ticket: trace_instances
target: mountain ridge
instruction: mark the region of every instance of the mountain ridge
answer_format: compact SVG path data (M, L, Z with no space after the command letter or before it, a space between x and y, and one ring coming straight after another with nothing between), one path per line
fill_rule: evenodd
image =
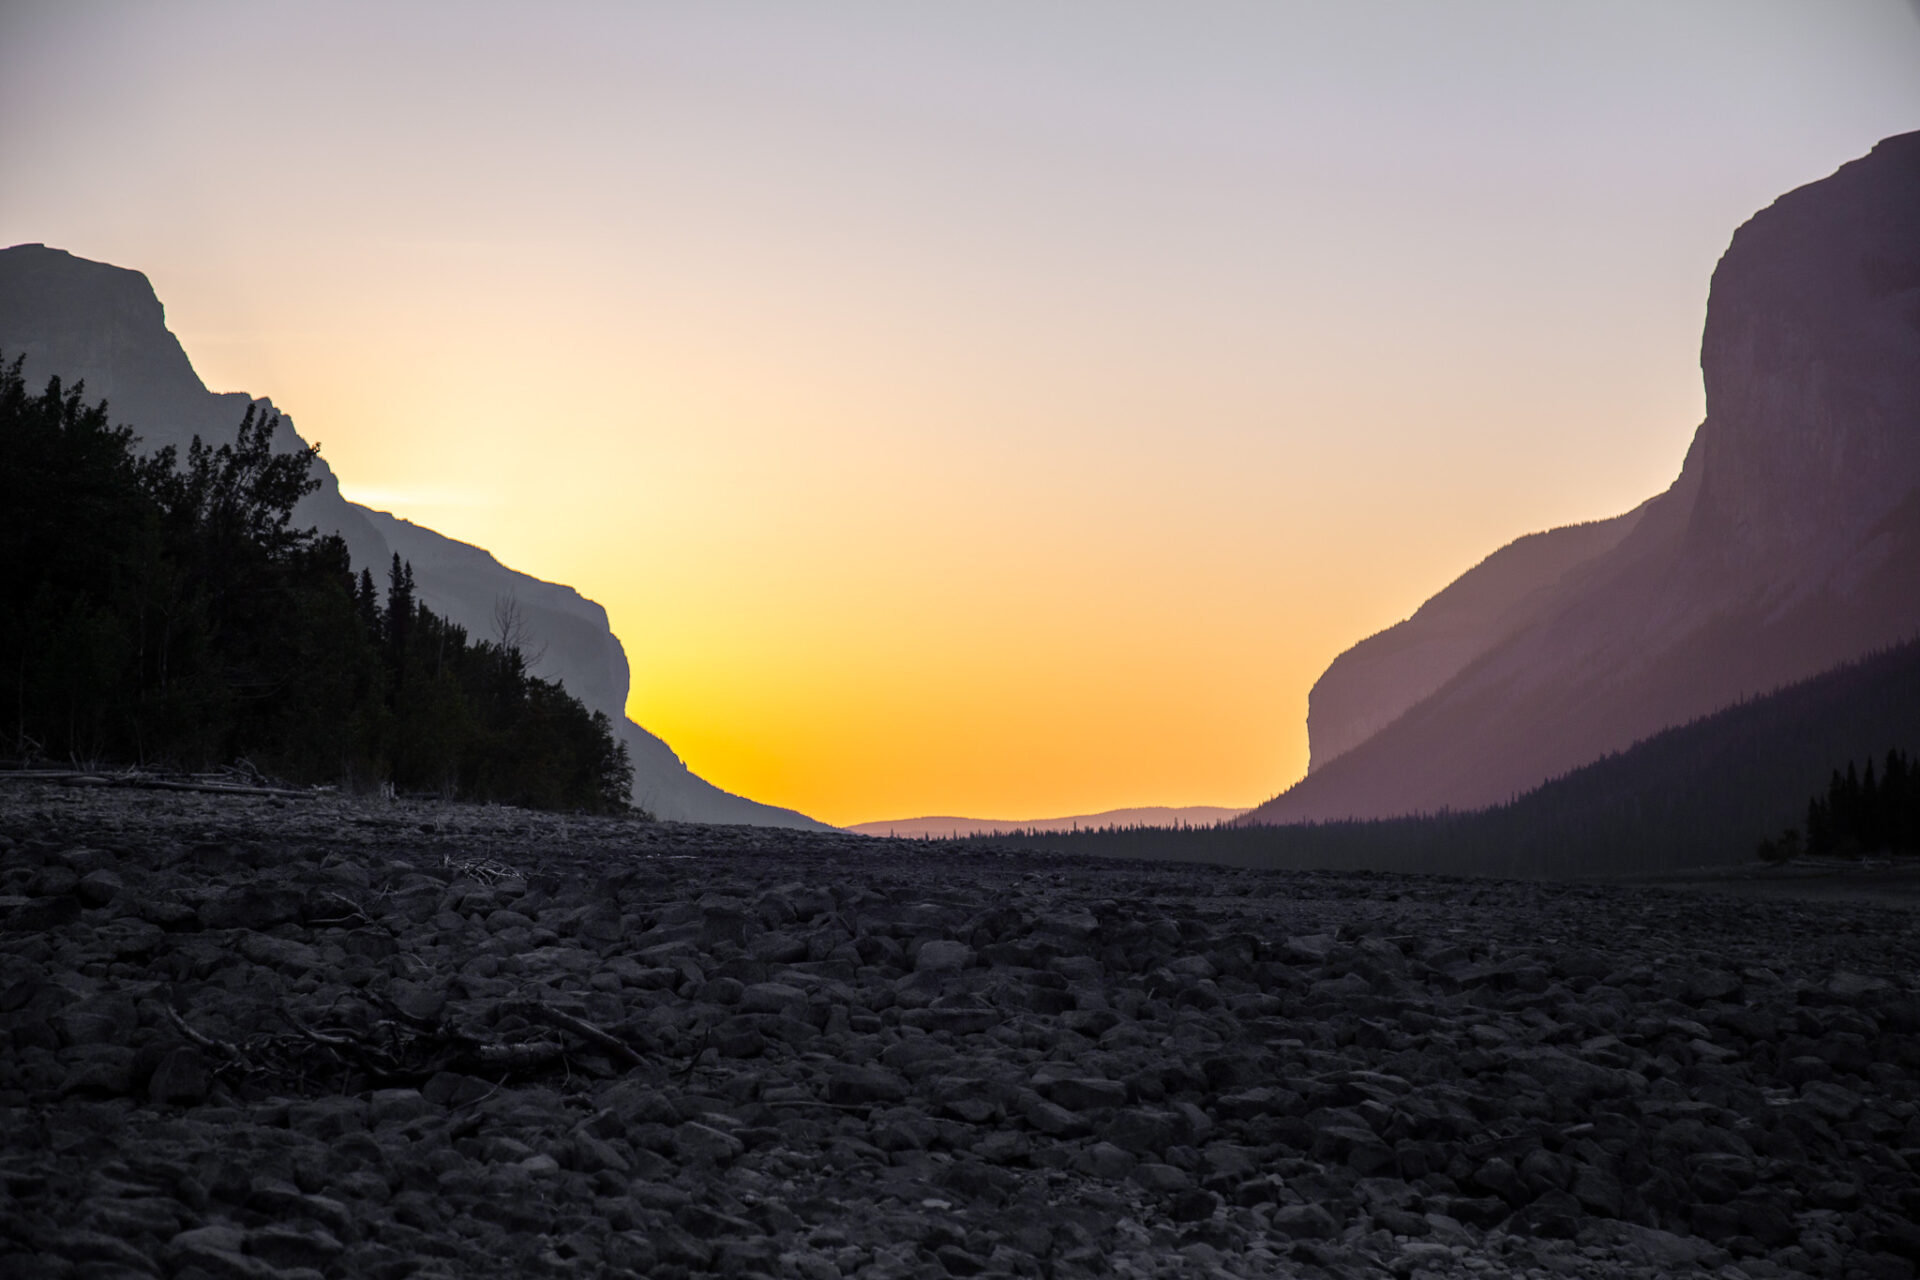
M1605 551L1571 561L1520 611L1476 613L1473 639L1429 692L1381 705L1394 714L1377 728L1352 719L1343 729L1328 715L1309 731L1340 750L1241 823L1368 818L1492 805L1658 731L1920 634L1920 581L1910 568L1920 551L1920 238L1920 132L1887 139L1829 176L1786 193L1737 229L1714 272L1700 350L1708 410L1672 486L1632 511L1632 525ZM1372 654L1423 650L1423 613L1459 581L1408 620L1336 658L1321 682L1337 690ZM1419 664L1403 659L1375 663L1381 688L1419 691Z
M1053 831L1107 827L1174 827L1184 825L1206 825L1229 820L1247 811L1242 807L1198 806L1140 806L1103 811L1091 814L1021 820L998 820L939 815L851 824L842 829L876 837L898 836L903 838L964 836L1032 830Z
M488 551L346 499L324 455L312 467L321 486L295 508L295 522L344 537L356 568L369 568L382 583L393 552L414 563L420 597L437 612L482 638L493 634L496 602L514 598L531 626L533 652L546 651L537 673L560 680L569 692L613 721L634 765L633 801L662 819L829 829L806 815L728 793L692 773L667 744L625 714L629 674L624 648L610 629L604 608L573 589L504 566ZM227 443L249 404L275 410L270 398L207 390L177 336L166 328L164 305L145 274L36 243L0 249L0 355L23 358L29 386L58 375L66 385L82 382L88 401L107 400L112 419L132 426L147 452L170 445L182 451L195 434L212 444ZM291 416L283 413L276 449L305 448Z

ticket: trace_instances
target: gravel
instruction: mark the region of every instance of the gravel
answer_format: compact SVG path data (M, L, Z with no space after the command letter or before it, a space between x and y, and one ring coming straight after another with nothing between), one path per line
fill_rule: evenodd
M0 1268L7 1277L409 1277L521 1274L848 1276L1912 1276L1920 1250L1920 942L1910 904L1717 896L1689 890L1235 869L1054 858L817 833L563 817L496 808L326 799L286 801L7 783L0 790Z

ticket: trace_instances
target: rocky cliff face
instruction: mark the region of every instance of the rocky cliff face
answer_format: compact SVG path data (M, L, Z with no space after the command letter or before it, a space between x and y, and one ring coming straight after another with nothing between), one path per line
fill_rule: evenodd
M505 567L486 551L345 499L325 459L317 464L322 486L295 509L298 522L344 536L357 567L369 567L382 583L392 553L412 562L424 602L480 637L493 635L496 603L511 597L527 623L531 651L545 653L536 673L561 682L590 708L605 712L618 728L634 762L634 802L669 820L812 827L824 826L802 815L726 793L692 774L666 744L624 715L630 670L622 646L610 630L604 608L573 590ZM107 399L114 421L132 424L147 450L173 445L183 451L195 435L211 443L229 443L251 397L243 393L212 394L201 381L176 337L166 329L163 307L144 275L37 245L0 249L0 357L24 356L29 387L57 375L69 384L83 379L88 400ZM290 418L283 418L282 447L305 447Z
M1247 821L1334 819L1485 806L1668 727L1920 632L1920 137L1920 133L1891 138L1829 177L1785 195L1740 228L1714 273L1701 356L1708 411L1674 485L1627 516L1510 545L1430 601L1414 617L1342 655L1315 688L1311 726L1314 766L1308 777L1248 816Z
M27 386L36 388L55 375L68 385L83 380L88 401L107 400L115 422L133 426L148 452L170 445L183 453L195 435L210 442L228 443L252 398L244 393L211 393L200 380L177 338L165 326L164 308L141 273L79 258L60 250L31 243L0 250L0 352L8 361L24 355ZM337 478L324 458L315 467L321 486L295 509L298 521L342 534L358 565L370 565L379 574L387 556L385 545L364 518L341 497ZM275 445L289 450L304 446L288 417Z

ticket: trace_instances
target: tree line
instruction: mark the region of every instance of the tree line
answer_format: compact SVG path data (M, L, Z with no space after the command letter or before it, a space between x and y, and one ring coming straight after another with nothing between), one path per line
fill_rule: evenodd
M1808 800L1804 840L1798 828L1787 828L1777 840L1761 841L1760 853L1767 860L1785 860L1803 851L1814 856L1856 856L1877 853L1920 853L1920 770L1916 770L1910 757L1900 749L1889 749L1877 779L1874 760L1869 756L1863 773L1850 758L1844 774L1834 769L1825 792Z
M202 768L241 759L290 782L339 782L557 809L614 810L626 807L632 768L607 716L589 711L558 683L534 676L510 627L496 640L474 638L418 601L410 566L394 557L383 597L369 571L354 575L344 540L292 525L294 504L319 485L311 469L318 448L274 452L278 415L248 407L232 444L211 448L196 437L182 458L171 446L142 457L132 428L110 424L106 402L87 405L81 384L29 393L18 357L0 372L0 597L8 602L0 632L0 669L9 686L14 755L28 759Z

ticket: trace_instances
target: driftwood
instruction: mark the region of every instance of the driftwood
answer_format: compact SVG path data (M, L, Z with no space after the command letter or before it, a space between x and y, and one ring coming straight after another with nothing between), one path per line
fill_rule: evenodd
M0 780L51 783L75 787L122 788L292 799L312 799L334 793L331 787L295 788L171 777L138 772L122 773L101 773L94 770L0 770Z
M116 779L87 785L103 785L141 789L294 799L312 799L331 793L331 789L302 789L210 783L183 782L160 779Z
M375 995L370 1002L388 1016L357 1026L338 1018L315 1024L282 1005L275 1011L288 1032L262 1031L236 1045L205 1034L169 1007L166 1014L183 1037L217 1059L215 1071L234 1080L336 1080L355 1075L373 1087L417 1087L442 1071L518 1081L568 1067L566 1036L582 1042L627 1069L647 1067L649 1059L620 1038L593 1023L530 998L504 1001L500 1009L564 1035L543 1034L523 1039L482 1036L447 1019L408 1014L387 997Z
M645 1059L631 1047L608 1032L583 1020L541 1003L530 1001L515 1001L506 1005L507 1009L531 1020L542 1022L557 1029L568 1032L604 1050L618 1061L633 1067L645 1065Z
M326 891L316 896L334 904L338 910L338 915L322 916L316 911L308 917L309 923L318 926L338 926L355 922L371 927L376 923L358 904L337 893Z
M443 854L441 864L443 868L465 876L483 884L491 885L507 879L521 878L523 873L509 864L493 859L471 860L455 860L451 854Z
M166 1007L165 1012L177 1029L192 1043L203 1050L214 1053L231 1062L244 1061L245 1056L239 1048L226 1042L209 1037L195 1029L183 1019L179 1013L170 1007Z

